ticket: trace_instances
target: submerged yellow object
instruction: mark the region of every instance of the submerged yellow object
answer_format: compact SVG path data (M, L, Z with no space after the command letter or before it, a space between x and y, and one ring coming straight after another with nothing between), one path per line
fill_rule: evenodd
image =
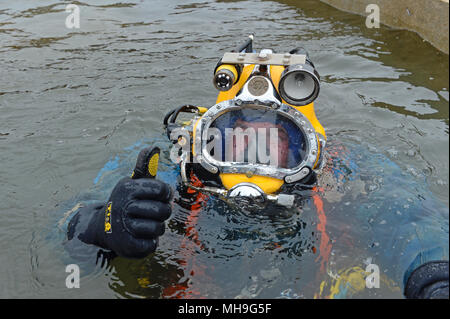
M259 187L267 194L272 194L278 191L285 182L282 180L270 177L262 176L255 175L251 177L248 177L244 174L220 174L220 176L223 186L228 190L234 186L240 183L251 183Z

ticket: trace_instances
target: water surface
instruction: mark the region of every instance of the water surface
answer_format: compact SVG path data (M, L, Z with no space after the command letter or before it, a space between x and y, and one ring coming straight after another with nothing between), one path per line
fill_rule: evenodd
M390 255L399 251L388 237L389 232L398 229L407 234L412 219L420 222L422 211L433 228L441 225L448 235L448 219L449 93L448 56L436 50L414 33L386 28L366 30L364 17L341 12L317 1L123 1L101 0L75 3L81 8L81 29L65 28L67 1L19 1L0 3L0 252L0 296L4 298L25 297L149 297L154 298L175 296L297 298L330 297L338 274L343 278L357 274L370 261L380 263L384 275L381 289L348 292L346 297L401 297L399 274L404 266ZM294 213L279 219L252 216L230 209L214 199L209 200L196 221L198 243L186 230L188 212L177 204L158 251L147 259L138 262L117 258L109 268L87 269L78 291L65 288L65 265L73 261L63 249L64 233L56 224L65 211L82 199L106 199L109 190L120 177L130 173L137 150L150 140L168 148L161 122L166 110L187 103L209 106L213 104L217 93L211 83L212 71L220 55L240 44L250 31L256 34L255 48L272 48L280 52L301 45L308 50L322 77L322 92L316 103L316 112L329 137L328 165L320 179L323 192L304 194L305 199ZM166 153L159 177L174 184L176 173ZM113 174L101 170L109 162L120 166Z

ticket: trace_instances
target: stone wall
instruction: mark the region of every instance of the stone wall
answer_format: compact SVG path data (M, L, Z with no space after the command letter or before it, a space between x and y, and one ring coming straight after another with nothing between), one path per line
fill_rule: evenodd
M449 0L320 0L336 8L350 12L367 16L366 9L367 5L372 4L377 4L380 8L380 22L388 26L415 31L424 39L428 41L437 48L447 54L449 53Z

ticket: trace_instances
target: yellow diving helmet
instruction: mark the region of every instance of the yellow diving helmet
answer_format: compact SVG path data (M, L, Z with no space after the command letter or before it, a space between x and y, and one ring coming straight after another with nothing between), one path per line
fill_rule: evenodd
M301 183L317 170L321 168L322 152L326 142L325 131L315 116L313 102L320 92L319 75L307 54L298 48L284 54L277 54L268 48L256 53L252 49L253 35L246 42L234 52L225 53L215 69L213 83L220 92L215 105L209 108L198 107L187 105L169 112L164 121L170 138L178 145L174 154L181 167L181 175L184 183L190 187L203 191L210 192L230 198L246 197L259 198L285 206L291 206L294 201L293 195L279 193L284 184ZM191 184L186 168L187 164L198 168L214 177L216 181L212 186L204 178L201 186ZM174 122L180 112L193 112L198 114L182 127Z

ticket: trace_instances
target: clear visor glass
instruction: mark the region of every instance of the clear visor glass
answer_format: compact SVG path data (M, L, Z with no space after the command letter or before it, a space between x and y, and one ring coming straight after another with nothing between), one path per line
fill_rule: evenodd
M229 111L223 114L213 121L207 133L208 137L207 146L207 150L214 159L221 162L253 164L265 165L280 168L295 168L302 162L305 155L307 146L305 137L301 129L291 119L276 111L252 107L251 108Z

